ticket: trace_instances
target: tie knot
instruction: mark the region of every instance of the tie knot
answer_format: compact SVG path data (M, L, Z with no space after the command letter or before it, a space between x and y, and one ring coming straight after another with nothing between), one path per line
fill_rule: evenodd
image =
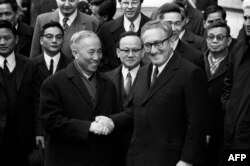
M154 75L157 76L159 72L158 67L155 67L154 71Z
M63 23L66 24L69 19L68 17L64 17L63 19Z
M133 31L134 33L134 26L133 22L131 22L130 27L130 31Z
M127 78L131 78L131 73L129 71L127 74Z
M6 57L4 61L4 66L6 66L8 61L7 61Z

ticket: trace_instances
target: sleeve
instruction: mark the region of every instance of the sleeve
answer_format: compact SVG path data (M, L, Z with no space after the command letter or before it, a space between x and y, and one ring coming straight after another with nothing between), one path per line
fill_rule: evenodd
M40 44L40 37L41 29L40 16L38 16L36 22L33 35L31 47L30 56L32 58L37 56L41 54L42 52Z
M65 115L65 112L63 108L64 103L62 103L62 98L66 96L62 96L61 91L62 91L59 87L58 83L63 84L62 80L57 79L58 77L53 76L45 80L41 88L40 111L42 121L43 125L44 128L47 133L54 136L55 137L61 138L72 141L80 140L78 141L87 140L89 135L89 130L91 122L87 120L78 119L69 117Z
M194 164L200 162L202 157L201 155L204 149L203 148L205 141L206 127L206 123L207 123L205 118L208 113L207 106L208 96L207 89L206 78L204 74L199 68L195 68L195 70L190 73L187 79L187 81L185 85L185 97L186 119L187 127L186 131L185 140L183 147L181 156L181 160L190 163Z

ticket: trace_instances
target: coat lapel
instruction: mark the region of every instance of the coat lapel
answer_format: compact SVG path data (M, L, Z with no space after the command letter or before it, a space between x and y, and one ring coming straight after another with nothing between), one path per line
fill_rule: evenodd
M17 87L17 91L19 91L21 85L25 72L27 66L25 65L26 61L26 60L21 57L21 55L16 54L16 75Z
M38 64L38 68L45 78L46 78L50 75L45 62L44 56L43 55L39 57Z
M144 103L152 96L158 91L167 83L168 83L175 74L175 72L178 68L179 62L180 64L181 57L178 56L180 55L174 54L168 63L165 67L162 72L158 77L158 78L152 87L149 88L149 90L146 95L142 103L142 104ZM150 77L149 78L150 80Z
M74 65L74 62L73 62L66 68L66 72L68 79L72 80L73 85L77 88L82 95L90 106L93 108L93 102L92 104L91 98L87 89L86 88L86 87L77 70Z
M208 81L210 82L211 81L215 79L223 74L227 71L227 67L228 57L230 55L226 55L225 59L221 62L217 70L214 74L214 75L211 76Z
M5 82L4 84L2 73L0 71L0 86L1 84L4 88L5 86Z

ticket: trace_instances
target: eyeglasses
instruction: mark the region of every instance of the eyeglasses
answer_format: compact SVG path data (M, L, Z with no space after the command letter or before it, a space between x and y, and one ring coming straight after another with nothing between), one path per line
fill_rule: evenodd
M135 55L139 54L142 49L123 49L117 48L125 55L129 55L130 53L131 51L133 55Z
M211 20L207 20L207 23L210 24L221 22L226 22L221 18L217 18L219 19Z
M150 51L152 48L153 45L156 49L159 49L163 47L163 43L168 40L171 36L170 36L165 39L161 41L156 41L153 43L145 43L143 44L145 51Z
M243 16L243 17L245 21L250 20L250 16Z
M207 38L209 41L212 41L216 38L217 41L222 41L225 37L229 37L226 35L224 35L220 34L216 36L214 35L208 35Z
M125 8L127 8L129 5L130 3L132 7L138 7L140 3L139 1L133 1L131 2L121 2L121 5Z
M49 34L45 34L47 35L42 35L49 40L51 40L55 37L57 41L58 40L62 40L63 39L63 35L57 35L53 36L55 35Z

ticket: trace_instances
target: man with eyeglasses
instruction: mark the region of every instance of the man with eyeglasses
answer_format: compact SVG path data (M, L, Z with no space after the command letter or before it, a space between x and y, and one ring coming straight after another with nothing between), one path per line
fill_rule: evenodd
M151 60L151 64L143 66L139 71L132 93L129 97L130 106L126 107L125 111L115 115L110 116L111 118L100 116L96 117L96 121L106 127L112 130L117 131L125 130L130 124L134 124L134 129L127 157L127 166L191 166L200 162L202 149L205 137L204 118L206 111L207 92L206 79L202 70L179 55L173 52L172 46L170 38L174 35L171 26L168 22L156 21L150 21L143 26L141 34L145 55ZM106 134L106 132L101 132L101 134Z
M173 40L173 47L172 47L174 51L179 53L179 55L193 63L199 67L204 70L204 66L203 55L202 53L194 48L189 44L182 40L181 40L185 34L186 33L184 29L185 25L185 16L181 9L177 4L171 3L167 3L158 8L157 14L158 20L164 21L169 23L171 26L174 34L171 40Z
M43 53L36 57L31 60L35 63L34 64L35 68L37 77L36 76L37 88L40 90L42 84L45 79L59 70L60 70L66 67L71 61L71 59L65 56L61 51L63 41L64 33L63 29L59 23L57 22L50 22L46 24L43 27L41 32L40 43L43 49ZM39 107L36 108L38 108L35 113L36 113L36 145L40 145L39 144L40 141L42 146L44 149L44 140L43 136L44 136L42 125L39 116ZM37 102L38 106L39 104L40 99L38 98Z
M51 21L59 22L63 28L64 30L65 35L64 36L63 45L61 50L63 54L72 59L73 55L70 48L70 40L72 35L77 32L83 30L90 30L96 32L99 28L99 21L92 17L86 14L79 11L78 11L77 7L79 2L79 0L56 0L58 8L55 11L46 13L40 14L37 18L35 26L34 33L32 41L30 57L35 57L41 54L42 53L42 49L40 43L40 35L43 25Z
M210 24L207 28L207 32L206 36L207 48L208 48L204 55L205 69L208 84L209 104L209 129L207 135L207 149L206 162L205 162L207 166L217 166L221 155L220 154L222 148L223 142L223 136L224 118L225 110L222 109L221 104L221 97L223 90L224 80L227 72L227 68L228 60L230 53L228 50L228 46L231 42L230 32L230 28L228 26L225 22L217 22Z
M101 63L100 68L101 71L109 71L114 69L120 65L121 63L119 59L116 54L116 44L118 41L120 34L127 31L132 31L136 32L140 34L141 27L147 22L150 20L149 18L140 12L141 10L141 6L143 2L143 0L119 0L120 5L123 12L123 15L112 21L106 23L101 27L99 33L98 31L98 36L100 37L102 44L103 54L104 56Z
M140 38L136 32L129 31L121 34L118 41L117 46L117 55L121 62L120 66L111 71L106 73L106 74L113 82L115 84L118 95L118 102L120 106L122 112L126 106L128 97L132 90L133 86L135 83L137 76L137 74L142 64L141 59L142 61L143 55L142 42ZM115 164L121 166L126 166L126 156L128 149L132 133L132 125L129 131L124 133L120 135L120 138L116 139L119 141L116 160L119 163Z
M250 81L250 72L249 68L250 64L250 6L250 0L245 0L243 3L243 15L246 19L244 21L244 28L246 36L237 42L234 47L230 56L229 61L228 72L225 79L225 88L224 86L225 93L222 98L222 100L226 110L225 118L224 133L224 143L225 149L235 149L250 150L250 132L249 127L250 111L249 107L250 101L249 102L250 88L249 89Z

